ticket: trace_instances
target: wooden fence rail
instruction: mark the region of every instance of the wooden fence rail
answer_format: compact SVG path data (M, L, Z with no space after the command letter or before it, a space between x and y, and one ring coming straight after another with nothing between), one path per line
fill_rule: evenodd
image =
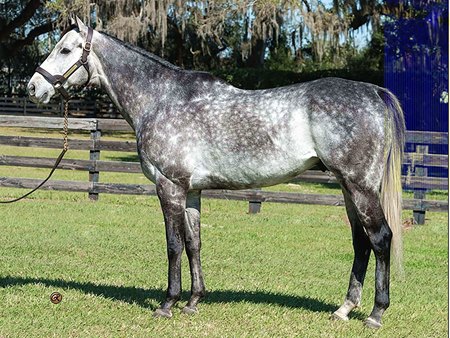
M0 97L0 111L2 115L23 116L43 116L52 117L63 116L64 108L64 104L63 100L57 101L53 100L45 105L39 104L35 104L26 97ZM69 112L70 116L85 118L89 117L120 118L120 114L110 100L106 99L89 100L81 99L71 99L69 103Z
M113 161L105 161L93 159L89 160L67 159L63 159L58 167L61 169L86 171L107 172L143 173L139 162ZM411 177L404 175L402 178L403 187L407 190L423 189L428 190L444 190L448 189L448 181L446 178L426 177ZM52 168L55 162L54 158L15 156L0 155L0 165L25 167L48 168ZM309 182L313 183L334 184L338 183L335 177L329 172L323 173L315 169L309 170L290 181L290 183ZM89 150L89 148L73 147L70 142L70 149L80 149ZM112 150L110 146L107 150ZM59 148L57 147L47 147L50 148ZM14 145L10 143L7 145Z
M113 161L106 161L100 160L101 151L136 152L136 143L132 141L106 141L101 139L101 133L106 131L125 132L132 132L131 127L123 120L99 119L82 119L74 118L69 120L69 129L87 131L92 135L90 140L70 139L70 149L90 151L90 160L66 159L60 163L60 169L89 171L89 181L85 182L73 181L50 181L43 188L49 190L57 190L87 192L94 201L100 193L139 194L155 195L154 185L119 184L105 183L99 182L101 172L111 172L142 173L139 162ZM425 220L425 212L429 210L434 211L448 211L448 201L425 200L426 192L430 190L448 190L448 178L429 177L425 167L438 167L448 171L448 154L428 154L427 144L448 144L448 133L407 131L406 142L415 145L416 152L405 152L404 165L408 168L409 174L401 177L404 189L414 191L414 199L404 201L404 208L412 210L416 223L423 224ZM202 192L203 197L249 201L249 212L260 212L261 202L292 203L299 203L323 205L344 205L342 195L306 194L252 190L231 191L227 190L207 190ZM0 116L0 127L14 127L56 129L62 129L62 118L10 116ZM62 140L53 138L14 136L0 136L0 144L9 146L26 147L62 148ZM0 165L43 168L52 168L55 159L51 158L0 155ZM330 172L322 172L317 170L309 170L295 178L292 182L338 183L335 178ZM34 179L0 177L0 186L7 187L32 188L38 184L40 180Z
M202 197L219 199L249 201L284 203L306 204L319 205L344 206L344 198L340 195L312 194L267 191L259 190L202 190ZM138 195L156 195L155 185L124 184L110 183L99 183L91 182L51 180L40 189L47 190L77 192L93 192L98 194L103 193L119 194ZM448 204L446 201L432 200L413 200L404 200L404 209L411 210L436 211L444 212L448 211ZM0 177L0 187L21 188L31 189L38 185L41 181L40 179L20 178Z

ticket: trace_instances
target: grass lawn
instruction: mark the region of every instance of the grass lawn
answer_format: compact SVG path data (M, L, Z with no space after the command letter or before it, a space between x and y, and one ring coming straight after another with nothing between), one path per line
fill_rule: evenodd
M164 297L167 275L165 240L163 220L157 197L112 195L101 194L99 202L89 202L85 193L39 191L26 200L8 205L1 205L0 246L0 337L309 337L448 337L448 214L427 212L426 225L405 229L405 278L400 278L393 273L391 285L391 305L383 318L384 327L377 331L365 328L362 322L371 312L374 294L374 260L372 256L367 275L361 308L352 313L349 323L330 321L329 316L342 302L346 292L353 257L350 230L346 222L345 210L341 207L264 203L260 214L249 215L247 203L243 202L204 199L202 207L202 258L208 295L199 306L200 314L193 316L181 315L181 308L187 300L190 283L186 256L183 261L183 297L171 320L151 318L152 312ZM45 177L48 170L0 167L0 176ZM100 179L105 182L146 183L142 175L102 174ZM337 189L313 185L286 185L278 188L290 191L340 193ZM57 171L55 179L86 179L87 172ZM31 156L26 148L0 147L0 154ZM0 188L0 196L19 196L24 190ZM49 297L54 290L64 295L61 304L51 304ZM34 156L56 156L59 150L37 149ZM87 152L69 152L71 158L87 158ZM102 159L119 155L102 151ZM446 199L446 193L435 193L438 199ZM404 211L404 218L411 218L412 211Z

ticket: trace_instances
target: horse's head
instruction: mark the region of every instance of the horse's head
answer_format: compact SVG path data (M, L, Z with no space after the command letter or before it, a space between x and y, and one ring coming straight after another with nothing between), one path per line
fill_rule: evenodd
M93 30L87 27L81 20L77 18L77 23L74 27L78 29L73 29L66 33L56 45L48 57L37 70L30 80L27 87L31 100L37 103L48 103L53 96L58 92L68 100L67 89L74 86L82 86L87 84L90 80L93 68L92 57L89 57Z

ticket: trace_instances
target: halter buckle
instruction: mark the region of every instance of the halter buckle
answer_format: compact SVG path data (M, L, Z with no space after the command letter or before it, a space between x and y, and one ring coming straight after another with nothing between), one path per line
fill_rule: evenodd
M91 50L91 44L92 46L91 42L87 41L86 41L84 46L83 49L87 52L89 53Z
M55 89L59 90L61 88L62 84L61 82L57 81L57 83L56 81L54 85L53 85Z

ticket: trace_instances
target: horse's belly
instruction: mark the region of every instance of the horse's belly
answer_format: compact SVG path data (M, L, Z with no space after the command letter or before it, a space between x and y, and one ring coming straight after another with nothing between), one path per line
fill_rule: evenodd
M309 130L309 124L307 119L300 110L274 132L269 126L261 130L258 135L253 135L247 139L235 143L236 147L231 149L223 146L223 142L214 146L209 145L203 148L196 160L196 165L192 171L191 182L192 189L241 189L268 186L288 181L319 162L312 137ZM260 139L260 143L251 141Z
M303 172L309 169L319 162L314 151L301 157L293 158L275 158L272 160L245 159L241 158L236 161L224 161L217 162L208 167L199 167L192 173L191 180L191 189L244 189L248 188L270 186L288 181Z

